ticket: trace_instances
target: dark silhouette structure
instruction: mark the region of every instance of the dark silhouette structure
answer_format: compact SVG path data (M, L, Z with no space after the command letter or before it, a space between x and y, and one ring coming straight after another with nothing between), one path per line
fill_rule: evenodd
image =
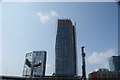
M74 77L61 77L49 76L45 76L34 78L23 77L13 76L0 76L0 80L81 80L81 77L80 76Z
M82 80L86 80L86 69L85 66L86 68L85 61L85 57L84 48L86 47L82 46L81 48L82 52Z

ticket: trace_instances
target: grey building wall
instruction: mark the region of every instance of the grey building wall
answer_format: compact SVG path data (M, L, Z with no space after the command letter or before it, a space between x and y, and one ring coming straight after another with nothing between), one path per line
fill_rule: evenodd
M57 30L56 40L55 49L55 75L58 76L76 76L77 72L76 71L76 66L77 68L76 64L77 60L76 62L76 46L75 33L75 29L74 24L73 26L71 20L67 19L58 19Z
M111 56L113 57L109 58L109 66L111 71L120 71L120 56Z
M38 77L46 75L45 74L46 60L46 56L47 52L45 51L30 51L32 52L28 52L25 57L25 59L27 59L33 64L37 63L41 63L41 66L34 68L33 73L33 77ZM30 76L31 72L31 67L28 67L25 63L24 65L23 72L23 76L28 77Z

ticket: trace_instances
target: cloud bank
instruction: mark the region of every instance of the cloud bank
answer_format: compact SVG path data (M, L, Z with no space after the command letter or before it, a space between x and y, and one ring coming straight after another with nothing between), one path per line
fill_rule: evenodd
M44 24L45 23L51 19L57 17L59 17L58 13L55 11L51 11L47 13L39 12L37 14L38 18L39 16L40 22Z
M88 56L86 60L88 64L103 64L104 66L108 66L104 63L107 63L108 62L108 58L109 58L114 55L116 55L114 50L112 49L110 50L109 50L105 52L94 52L89 56Z

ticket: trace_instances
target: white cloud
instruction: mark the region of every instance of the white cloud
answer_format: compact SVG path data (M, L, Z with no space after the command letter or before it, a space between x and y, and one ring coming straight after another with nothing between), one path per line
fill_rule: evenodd
M51 11L51 16L59 16L57 12L53 11Z
M45 23L51 19L55 17L59 17L58 13L55 11L51 11L48 13L38 12L37 15L39 18L41 23Z
M110 49L112 50L109 50L105 52L93 52L91 56L88 56L86 60L88 62L86 63L93 64L102 64L107 67L109 65L105 64L108 62L108 58L109 58L114 55L116 55L114 50Z

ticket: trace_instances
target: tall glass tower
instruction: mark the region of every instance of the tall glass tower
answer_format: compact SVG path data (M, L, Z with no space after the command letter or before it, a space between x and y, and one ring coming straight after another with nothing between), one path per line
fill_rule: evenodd
M75 35L75 27L72 23L70 19L58 19L57 28L56 42L55 49L55 75L58 76L75 76L77 75L76 68L77 67L76 64L76 42L75 38L76 40Z

